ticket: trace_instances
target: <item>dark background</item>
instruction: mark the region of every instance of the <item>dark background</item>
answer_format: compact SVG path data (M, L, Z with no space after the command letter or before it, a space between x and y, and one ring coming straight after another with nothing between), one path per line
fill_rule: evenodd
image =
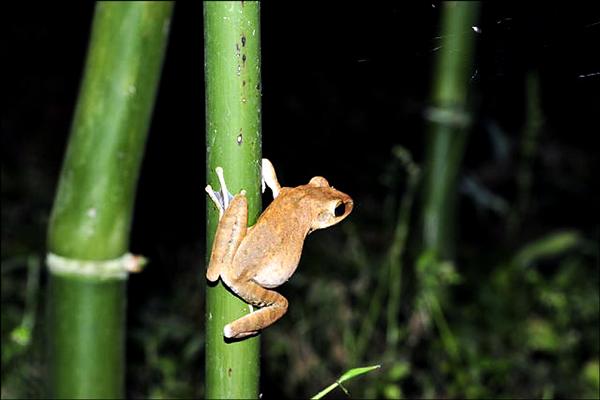
M353 197L356 205L351 217L367 247L376 253L390 237L381 213L385 197L403 195L406 181L385 181L392 161L391 147L402 144L420 165L423 161L425 141L424 110L428 103L434 60L442 40L438 37L440 2L397 3L373 2L352 5L344 2L262 3L263 155L273 162L283 185L296 186L319 174ZM543 124L533 162L532 202L518 237L507 237L506 216L481 205L477 197L461 191L457 240L459 260L501 257L516 252L520 244L560 229L575 229L595 249L598 243L598 112L600 108L600 10L592 3L484 3L478 28L476 61L470 85L474 122L466 151L461 181L468 177L510 205L515 201L515 178L525 117L525 77L530 70L539 73ZM139 184L130 248L153 261L142 274L131 276L129 283L128 392L130 396L201 394L203 359L202 344L203 320L205 178L202 4L176 3L168 49ZM28 254L44 255L46 228L84 64L93 13L93 3L2 5L3 68L2 145L2 262ZM267 395L283 394L305 396L330 383L342 371L355 365L334 364L323 374L293 375L298 368L264 350L262 391ZM42 351L34 348L2 367L3 393L27 393L40 387ZM302 264L290 289L281 288L293 307L302 308L315 272L302 272ZM3 312L22 308L17 289L26 275L22 272L2 274L13 283L2 285ZM475 301L476 282L486 272L459 269L467 281L453 307L460 307L461 296ZM526 381L498 389L495 393L541 396L534 383ZM593 251L583 264L592 283L598 283L598 256ZM586 349L591 356L573 355L575 365L598 359L598 345ZM317 233L324 243L343 239L343 229ZM278 344L295 340L283 330L295 328L289 320L273 338ZM3 353L15 319L2 317ZM406 393L423 397L419 382L413 380L401 386ZM149 342L158 343L160 363L148 362ZM338 269L333 276L345 286L354 279ZM598 331L597 316L586 328ZM320 240L311 237L306 244L309 248ZM188 358L179 363L183 345ZM552 380L552 373L540 377L541 382ZM267 335L262 347L271 346ZM40 308L45 293L40 289Z

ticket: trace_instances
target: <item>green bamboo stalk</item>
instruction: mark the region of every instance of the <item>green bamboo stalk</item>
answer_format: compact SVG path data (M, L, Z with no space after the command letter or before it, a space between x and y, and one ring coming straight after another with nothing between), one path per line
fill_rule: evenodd
M432 106L427 114L430 124L425 168L423 218L423 237L425 249L431 250L440 258L452 258L454 254L454 220L458 174L463 155L470 118L467 108L467 98L473 63L473 53L476 31L474 27L478 16L479 2L469 1L453 2L449 1L442 3L442 24L441 35L442 41L436 64L432 97Z
M453 362L459 363L461 358L455 339L447 323L441 306L444 302L448 282L444 281L442 270L450 265L447 261L454 259L455 247L455 219L458 176L470 123L470 115L468 111L468 102L469 82L472 75L474 45L477 32L476 22L479 10L479 2L468 1L462 2L443 2L442 9L441 45L435 67L432 100L432 104L426 115L429 121L428 141L424 172L423 231L423 251L417 263L416 271L419 284L419 291L416 297L416 313L424 312L430 314L437 327L447 354Z
M108 273L104 261L117 259L127 253L135 190L165 50L173 2L150 3L144 2L99 2L96 7L84 76L72 125L71 133L48 229L49 296L47 329L49 398L120 398L124 396L124 370L125 298L126 272L121 263L117 274Z
M260 97L260 6L258 2L209 1L204 3L206 106L207 181L215 188L219 187L215 172L217 166L223 167L226 181L232 194L245 188L249 206L248 224L254 224L261 210L260 183L261 138ZM253 337L241 341L225 342L223 334L224 325L248 313L249 306L226 289L221 282L214 286L208 286L206 298L206 398L257 398L259 373L259 337ZM218 214L214 206L207 200L207 248L211 249L214 235L218 222Z

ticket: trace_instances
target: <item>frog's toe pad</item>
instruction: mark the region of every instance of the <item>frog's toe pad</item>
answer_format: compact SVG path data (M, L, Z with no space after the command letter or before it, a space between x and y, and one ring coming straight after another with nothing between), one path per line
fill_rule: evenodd
M254 331L248 332L236 332L233 328L231 323L225 326L223 332L224 332L224 336L229 339L240 339L257 334L258 332Z
M231 327L231 324L227 324L224 328L224 336L227 338L232 338L234 334L234 333Z

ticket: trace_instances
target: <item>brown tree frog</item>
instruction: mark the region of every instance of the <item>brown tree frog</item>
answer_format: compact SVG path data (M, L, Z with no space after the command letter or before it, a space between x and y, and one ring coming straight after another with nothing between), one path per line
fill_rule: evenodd
M297 268L306 236L315 230L335 225L347 217L353 209L353 201L350 196L331 187L326 179L320 176L313 177L307 184L294 187L280 187L273 166L269 160L262 159L262 191L267 186L271 189L274 198L252 227L247 227L247 201L244 190L234 196L228 193L222 168L217 166L216 171L220 185L220 191L214 191L209 184L206 191L219 210L220 218L215 237L206 277L211 282L221 279L234 293L248 303L261 308L224 326L224 337L237 339L252 335L275 322L287 312L288 300L272 289L286 282Z

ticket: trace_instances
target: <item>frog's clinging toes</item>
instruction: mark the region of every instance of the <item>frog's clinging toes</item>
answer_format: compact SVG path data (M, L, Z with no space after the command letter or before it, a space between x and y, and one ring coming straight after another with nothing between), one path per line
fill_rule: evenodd
M269 160L262 159L262 187L264 192L266 184L272 191L274 199L259 217L255 225L247 228L247 201L244 190L234 196L228 193L222 168L217 167L216 171L221 188L217 193L209 184L206 191L219 210L220 216L206 277L211 282L221 279L234 293L250 304L261 308L224 326L224 337L237 339L252 335L275 322L286 313L288 306L286 298L271 289L287 281L297 268L306 236L313 231L335 225L349 215L353 207L353 202L350 196L331 187L326 179L320 176L314 177L307 184L292 188L279 186L273 166Z

